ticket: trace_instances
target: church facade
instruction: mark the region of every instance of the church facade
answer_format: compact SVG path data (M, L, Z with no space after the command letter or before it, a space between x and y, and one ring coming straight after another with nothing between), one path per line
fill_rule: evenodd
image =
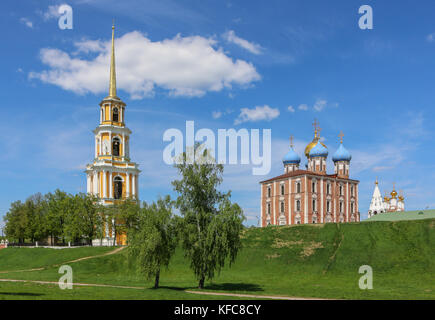
M334 164L334 173L329 175L326 171L326 163L328 155L327 147L320 140L320 129L315 121L314 139L305 147L305 154L307 161L306 170L300 169L301 157L294 151L292 140L290 145L290 149L283 159L284 174L261 182L261 226L324 223L340 223L360 221L360 214L358 208L358 187L359 181L349 178L351 155L343 146L343 134L340 135L341 141L338 149L332 157Z
M98 197L101 204L106 205L111 205L124 199L129 198L138 199L139 195L138 191L139 175L140 171L137 164L131 161L129 144L132 131L125 126L125 118L126 104L117 96L116 87L114 25L112 28L112 40L109 89L109 95L100 102L99 106L99 124L93 132L95 137L94 161L86 166L87 184L87 193L92 194ZM105 224L104 233L105 237L101 240L94 240L94 245L112 245L115 236L117 244L126 244L126 236L122 234L115 234L111 229L110 225Z
M382 197L378 184L378 180L376 178L375 187L369 209L368 214L368 218L380 214L390 212L401 212L405 210L405 208L403 192L400 192L400 196L396 191L393 185L393 190L390 194L389 198L386 192L384 197Z

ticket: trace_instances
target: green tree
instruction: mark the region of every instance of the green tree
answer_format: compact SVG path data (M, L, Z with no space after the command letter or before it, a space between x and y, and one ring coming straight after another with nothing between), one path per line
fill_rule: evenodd
M206 278L210 280L214 277L216 271L219 272L228 257L230 266L234 261L241 246L240 234L243 228L242 224L244 217L242 210L238 204L232 204L230 200L231 192L223 193L217 190L218 186L222 183L223 165L217 164L207 150L203 151L197 144L194 149L184 153L175 166L182 176L181 180L173 181L174 190L179 193L176 204L183 217L179 230L186 257L190 259L190 265L199 281L199 288L202 289ZM189 154L195 154L196 161L188 161L193 157Z
M172 202L169 196L149 205L144 202L144 207L140 212L136 225L131 228L128 239L129 245L129 254L130 258L135 258L140 272L144 274L149 279L154 277L154 289L159 287L160 272L163 267L168 267L170 259L174 252L177 242L175 221L172 212Z
M65 220L67 215L67 211L69 198L68 194L58 189L53 193L55 194L49 193L46 195L47 207L47 214L46 221L48 233L52 240L56 238L60 239L64 242L65 235L64 231L65 227Z
M26 235L26 230L28 223L28 219L25 208L24 204L20 201L11 202L11 206L9 210L6 214L4 218L5 225L4 230L6 237L11 241L17 241L20 243L24 243Z

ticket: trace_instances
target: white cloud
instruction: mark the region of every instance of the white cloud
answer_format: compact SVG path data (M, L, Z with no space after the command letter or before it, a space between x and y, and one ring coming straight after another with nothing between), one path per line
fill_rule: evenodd
M29 18L22 17L21 19L20 17L20 22L27 26L27 27L32 28L33 28L33 22L28 19Z
M171 39L153 42L139 32L134 31L124 35L116 40L116 52L117 82L118 88L127 91L133 99L140 99L144 97L153 95L155 87L159 87L169 91L170 95L177 96L201 96L210 91L220 91L226 88L230 89L234 85L247 86L261 78L252 64L243 60L234 60L225 54L221 48L216 48L216 40L199 36L182 37L178 35ZM88 40L75 43L77 49L73 57L68 53L58 49L46 48L41 49L40 54L42 62L50 68L41 72L30 72L29 78L37 78L44 82L56 85L65 90L72 91L78 94L93 93L100 94L108 90L110 51L110 41L105 42ZM81 53L97 53L96 57L90 58L77 56Z
M59 11L59 7L62 5L52 5L48 6L47 10L43 12L39 12L42 16L45 22L51 19L55 19L59 17L60 17Z
M323 110L326 106L327 105L327 101L322 99L317 99L313 107L314 109L315 110L319 112Z
M263 50L263 48L258 44L251 42L248 41L237 36L233 30L231 30L223 34L224 39L229 42L237 45L247 50L252 53L257 55L262 54Z
M213 111L212 113L212 117L215 119L219 119L222 115L222 112L218 111Z
M242 108L240 113L238 117L235 121L234 124L240 124L244 122L253 122L265 120L265 121L269 121L278 117L280 113L278 109L276 109L272 108L267 105L263 105L265 106L256 106L256 107L252 109L246 108Z
M435 33L430 33L432 34L427 35L426 40L429 42L434 42L435 40Z
M298 106L298 109L303 111L307 111L308 109L308 105L304 104L302 104Z
M292 106L288 106L288 108L287 108L289 112L294 113L295 111L294 107Z

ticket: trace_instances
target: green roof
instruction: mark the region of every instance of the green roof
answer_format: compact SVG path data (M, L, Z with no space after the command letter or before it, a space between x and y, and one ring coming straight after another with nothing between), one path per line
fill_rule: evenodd
M419 210L413 211L395 212L391 212L378 214L363 221L389 221L410 220L431 219L435 219L435 209L430 209L432 210Z

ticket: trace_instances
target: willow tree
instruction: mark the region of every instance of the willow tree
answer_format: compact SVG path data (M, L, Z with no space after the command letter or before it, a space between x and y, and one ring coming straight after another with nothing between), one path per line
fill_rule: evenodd
M159 284L161 268L168 268L171 257L174 253L177 242L176 231L176 225L172 210L172 202L169 196L149 205L145 203L143 208L140 212L136 224L131 226L129 230L129 256L134 259L139 270L143 274L149 279L154 277L154 288L158 288Z
M215 276L215 272L219 272L227 259L230 265L234 262L241 245L240 237L243 226L244 215L239 205L230 201L231 191L224 193L217 189L223 180L223 165L216 163L208 150L204 150L201 146L197 145L192 150L188 150L179 157L175 166L181 175L181 179L172 182L174 189L179 195L176 201L176 205L183 217L179 227L180 236L185 255L190 261L190 265L199 282L199 289L203 288L206 279L210 280ZM194 161L191 160L194 155Z

